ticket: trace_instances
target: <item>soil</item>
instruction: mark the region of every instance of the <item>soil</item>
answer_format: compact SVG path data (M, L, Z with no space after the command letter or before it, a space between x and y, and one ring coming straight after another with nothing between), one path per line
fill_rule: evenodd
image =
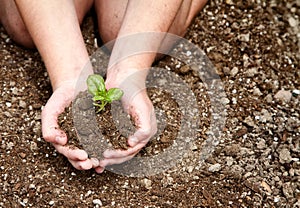
M98 112L98 108L93 106L91 97L89 93L86 91L78 94L71 106L65 109L65 112L60 115L58 120L60 126L67 134L69 139L67 145L72 146L70 147L85 149L88 153L90 157L102 158L102 153L107 148L112 149L121 149L123 150L128 149L127 137L118 130L118 128L125 129L128 131L125 135L130 135L130 133L134 133L134 122L131 121L132 128L131 129L126 126L119 126L128 122L126 119L113 120L119 118L113 118L111 111L111 106L108 104L102 112ZM169 93L166 92L159 89L149 88L148 90L148 94L155 108L161 109L166 118L164 118L166 124L162 130L157 133L154 137L138 155L139 156L152 156L163 151L171 145L173 140L175 140L180 127L180 111L176 102ZM94 125L99 126L99 132L92 131ZM119 123L118 127L115 125L115 121ZM77 122L76 128L74 125L74 121ZM75 117L73 121L73 116Z
M199 163L198 155L205 139L210 120L209 99L203 83L182 63L168 57L158 62L157 66L167 68L178 74L190 86L197 98L201 125L197 131L198 141L184 160L171 169L153 176L143 177L127 177L107 171L99 175L92 171L76 171L64 157L58 154L50 144L44 141L41 135L41 110L51 94L51 86L43 63L37 51L24 49L11 41L2 27L0 27L0 91L1 95L0 106L1 175L0 184L0 207L300 207L300 115L300 69L300 0L273 1L257 0L238 1L224 0L211 0L193 23L185 37L205 51L215 67L223 83L227 98L222 100L226 107L227 115L224 133L215 150L203 163ZM84 22L82 28L87 47L90 53L96 50L94 41L95 37L92 17L88 16ZM158 151L165 148L162 143L157 143ZM168 142L172 143L172 136L168 136ZM144 149L147 154L156 153ZM170 105L164 104L167 112ZM155 146L154 140L148 147Z

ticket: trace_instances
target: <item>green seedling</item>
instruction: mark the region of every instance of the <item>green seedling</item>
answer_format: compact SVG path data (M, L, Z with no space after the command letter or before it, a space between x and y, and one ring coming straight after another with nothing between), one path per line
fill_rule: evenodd
M87 82L88 89L89 93L93 96L94 105L98 107L99 107L97 113L104 109L104 108L107 104L117 100L120 100L124 94L122 90L118 88L112 88L108 90L106 88L104 80L102 76L97 74L93 74L88 77Z

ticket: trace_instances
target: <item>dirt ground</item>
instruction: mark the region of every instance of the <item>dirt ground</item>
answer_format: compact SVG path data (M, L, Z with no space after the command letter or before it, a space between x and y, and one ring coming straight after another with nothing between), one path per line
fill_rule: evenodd
M51 88L45 68L37 51L24 49L11 41L2 27L0 27L0 109L0 134L1 148L0 173L0 207L300 207L300 92L300 0L275 1L257 0L238 1L228 0L212 0L198 16L185 37L205 51L215 66L223 82L228 99L222 101L228 110L224 133L214 153L200 166L197 162L197 152L200 151L201 141L193 149L193 153L176 167L154 176L139 178L121 176L108 171L99 175L92 171L77 171L41 137L41 109L51 94ZM158 62L159 66L168 66L191 86L198 100L200 116L204 121L204 125L199 129L199 141L205 138L207 127L205 120L209 110L206 93L200 80L195 78L190 70L176 66L169 57ZM95 36L91 16L84 23L82 28L89 52L95 51L94 40Z

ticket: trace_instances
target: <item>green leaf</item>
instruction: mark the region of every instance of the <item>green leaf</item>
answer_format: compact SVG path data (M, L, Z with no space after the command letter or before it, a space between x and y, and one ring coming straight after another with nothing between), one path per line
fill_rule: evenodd
M100 95L96 95L93 97L93 101L100 101L105 100L105 97Z
M97 74L92 74L94 75L90 75L87 80L88 91L94 96L97 95L99 95L99 92L102 92L106 90L105 87L105 85L104 80L102 76Z
M110 89L109 89L106 95L106 99L110 102L117 100L120 100L123 95L124 94L122 90L118 88L112 88Z

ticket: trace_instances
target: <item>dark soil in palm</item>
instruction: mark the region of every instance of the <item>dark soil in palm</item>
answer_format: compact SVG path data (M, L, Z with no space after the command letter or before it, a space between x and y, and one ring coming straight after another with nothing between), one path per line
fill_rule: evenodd
M122 149L124 150L128 149L127 138L117 129L120 128L127 128L118 121L119 124L117 128L115 121L111 112L111 106L107 105L103 111L98 112L98 109L92 105L91 96L86 92L80 92L71 106L66 108L64 113L59 116L59 122L61 129L67 133L68 139L67 145L76 148L86 149L86 150L90 156L95 156L102 159L101 155L106 148ZM178 108L178 105L169 93L153 88L148 90L148 94L155 108L159 108L165 116L164 121L157 121L163 123L163 130L161 127L158 132L142 151L140 152L138 156L148 156L157 154L170 146L175 138L180 127L180 112ZM73 120L74 116L80 117L78 119L77 129L75 128ZM97 133L91 130L95 124L98 128L99 132ZM127 129L130 133L134 133L135 128L131 129ZM132 125L134 128L134 124L132 120ZM126 120L122 122L129 122ZM75 103L79 103L78 105L74 104Z

